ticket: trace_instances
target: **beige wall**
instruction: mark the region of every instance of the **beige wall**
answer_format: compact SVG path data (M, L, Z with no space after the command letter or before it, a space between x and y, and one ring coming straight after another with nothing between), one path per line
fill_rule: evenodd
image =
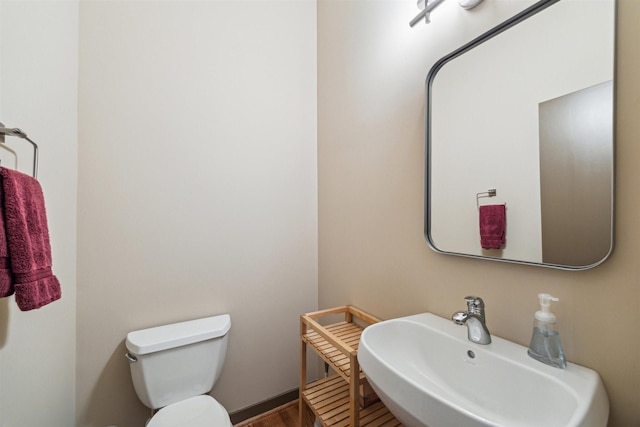
M570 272L440 255L429 250L423 238L423 80L434 61L502 19L494 11L495 2L486 2L474 11L463 11L454 1L446 2L432 13L432 23L410 29L407 24L416 12L413 2L381 1L319 1L318 9L319 300L320 308L350 303L384 318L429 311L445 317L464 306L463 296L470 294L482 295L487 305L488 325L493 334L528 345L538 292L547 291L561 298L556 308L563 342L569 360L597 370L604 380L611 402L610 427L640 426L640 407L637 396L640 380L638 327L640 318L637 302L640 298L640 246L639 197L640 122L636 119L640 101L640 52L637 48L640 1L620 0L618 14L616 193L616 248L611 258L598 268L582 272ZM457 14L457 25L451 25L447 18ZM528 2L511 2L521 7Z
M62 299L36 310L23 312L18 309L14 297L0 299L0 426L71 426L74 422L75 404L76 234L78 17L78 1L46 2L4 1L0 2L0 119L6 126L22 128L40 147L38 175L45 197L53 260L53 269L62 286ZM31 174L32 151L29 143L8 136L5 143L17 152L17 158L4 149L0 150L1 164Z
M316 7L312 1L208 1L92 1L82 2L80 14L80 125L78 233L78 426L143 426L148 412L134 395L123 343L126 333L135 329L228 312L232 319L228 353L223 373L212 394L231 412L298 387L298 315L317 307L316 38Z

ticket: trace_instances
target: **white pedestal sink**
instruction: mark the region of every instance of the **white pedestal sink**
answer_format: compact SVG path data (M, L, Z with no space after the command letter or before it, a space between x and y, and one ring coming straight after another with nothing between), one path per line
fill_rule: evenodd
M599 376L595 371L570 363L565 370L548 366L529 357L525 347L494 336L491 345L479 345L468 341L466 327L456 325L450 320L427 313L375 323L364 330L359 344L358 359L368 380L383 402L406 427L606 427L609 409L607 394Z

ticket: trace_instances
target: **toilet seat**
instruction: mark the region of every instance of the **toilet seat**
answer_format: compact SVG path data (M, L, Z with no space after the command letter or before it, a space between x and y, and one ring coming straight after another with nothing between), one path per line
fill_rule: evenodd
M146 427L233 427L226 409L212 397L208 395L200 395L167 406L159 410L149 421Z

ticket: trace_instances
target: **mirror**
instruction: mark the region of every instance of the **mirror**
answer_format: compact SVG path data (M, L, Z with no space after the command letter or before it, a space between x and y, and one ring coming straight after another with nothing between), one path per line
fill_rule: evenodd
M542 0L438 61L430 71L426 83L426 144L425 237L431 248L440 253L576 270L591 268L603 262L613 250L613 132L615 0ZM488 250L481 240L481 229L485 236L501 235L503 240ZM490 210L502 206L497 215Z

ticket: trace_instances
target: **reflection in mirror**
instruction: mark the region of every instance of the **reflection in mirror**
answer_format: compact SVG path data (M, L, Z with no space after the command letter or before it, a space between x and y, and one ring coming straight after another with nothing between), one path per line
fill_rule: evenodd
M432 68L427 79L425 236L432 249L443 253L571 269L590 268L604 261L612 250L613 240L613 95L615 0L543 0L442 59ZM485 249L480 235L498 238L503 232L499 248ZM485 214L489 211L482 206L506 206L503 218ZM496 190L492 197L486 197L490 189Z

